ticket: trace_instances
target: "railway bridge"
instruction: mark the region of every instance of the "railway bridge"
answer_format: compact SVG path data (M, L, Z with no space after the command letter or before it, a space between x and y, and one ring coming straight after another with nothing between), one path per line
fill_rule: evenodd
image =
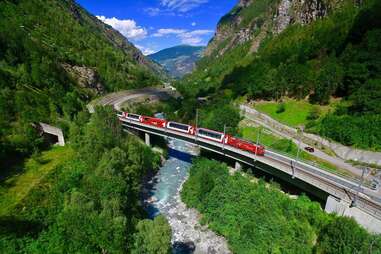
M372 232L381 233L381 198L378 192L360 184L358 181L334 174L304 162L296 160L287 156L267 149L264 156L257 156L252 153L196 136L165 128L158 127L131 120L124 118L122 114L118 112L118 116L125 131L134 130L144 133L146 145L150 145L150 135L173 138L197 145L201 148L230 158L236 161L236 168L238 169L244 164L272 175L297 186L302 189L322 199L326 200L325 210L328 212L334 212L340 215L353 217L357 222Z

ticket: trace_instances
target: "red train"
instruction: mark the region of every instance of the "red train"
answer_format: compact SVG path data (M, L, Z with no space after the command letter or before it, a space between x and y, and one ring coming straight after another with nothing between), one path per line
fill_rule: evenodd
M136 121L145 124L161 128L165 128L180 132L185 133L209 140L214 141L219 143L223 143L230 146L259 155L264 155L265 151L264 147L236 137L216 131L203 128L197 128L194 126L175 122L171 121L167 121L163 119L145 116L131 113L123 112L122 114L124 118L130 121Z

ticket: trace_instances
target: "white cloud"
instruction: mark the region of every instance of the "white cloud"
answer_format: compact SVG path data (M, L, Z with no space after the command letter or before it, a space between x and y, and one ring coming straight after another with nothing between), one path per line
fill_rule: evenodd
M203 39L202 37L209 34L215 32L212 30L192 30L194 31L187 32L180 34L179 33L179 38L180 38L182 43L185 44L187 44L195 46L202 45Z
M196 22L192 22L191 25L192 26L196 26L198 24Z
M105 16L95 16L103 22L111 26L118 31L127 38L133 40L139 40L144 38L147 36L147 32L145 28L138 26L134 20L127 19L125 20L121 20L114 17L110 18L106 18Z
M197 45L203 45L204 39L203 37L214 32L213 30L209 30L203 29L190 31L183 29L163 28L165 29L159 29L151 36L156 37L161 37L170 35L174 35L180 39L182 44Z
M208 0L161 0L161 5L171 10L181 12L188 12L188 11L197 7L200 6L200 5L208 2Z
M150 7L149 8L145 8L144 10L148 15L152 16L156 16L160 14L161 12L162 11L158 8L154 8Z
M137 47L143 54L143 55L147 56L145 55L150 55L156 52L156 51L150 48L136 44L135 43L135 47Z
M167 28L165 29L158 29L157 32L152 35L154 37L162 37L168 35L177 35L182 34L186 32L186 30L182 29L177 29Z

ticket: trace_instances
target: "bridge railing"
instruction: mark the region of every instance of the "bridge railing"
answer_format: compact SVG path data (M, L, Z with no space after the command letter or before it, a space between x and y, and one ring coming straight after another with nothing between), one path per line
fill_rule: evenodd
M289 163L292 161L297 168L297 165L295 165L295 161L305 164L303 166L307 165L310 171L315 171L319 170L324 172L328 172L334 175L338 176L354 183L360 184L361 178L356 176L347 174L343 172L338 171L328 167L324 167L323 165L319 164L300 158L296 159L296 156L282 151L265 146L265 149L274 153L280 155L287 158L287 160L283 159L283 162ZM372 189L372 185L370 181L366 180L364 180L362 185L365 187ZM117 112L117 114L120 118L122 112ZM322 173L323 172L318 173L321 175ZM280 157L282 156L277 156Z
M270 148L265 146L265 149L284 156L288 157L290 160L304 163L314 168L320 169L341 177L350 181L360 184L361 180L361 177L353 175L330 168L312 161L306 160L300 157L297 159L295 155L274 149L275 148ZM365 179L364 180L362 186L364 186L368 188L372 188L372 184L369 180Z

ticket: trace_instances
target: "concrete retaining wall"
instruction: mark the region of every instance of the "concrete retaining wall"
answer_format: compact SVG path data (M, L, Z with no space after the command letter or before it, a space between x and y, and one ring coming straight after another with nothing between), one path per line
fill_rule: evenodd
M366 213L358 208L354 207L350 207L349 208L350 204L342 200L339 200L334 197L330 196L329 196L326 203L325 210L326 212L331 213L335 213L341 216L353 217L356 221L370 232L379 234L380 232L381 234L381 221L367 213Z

